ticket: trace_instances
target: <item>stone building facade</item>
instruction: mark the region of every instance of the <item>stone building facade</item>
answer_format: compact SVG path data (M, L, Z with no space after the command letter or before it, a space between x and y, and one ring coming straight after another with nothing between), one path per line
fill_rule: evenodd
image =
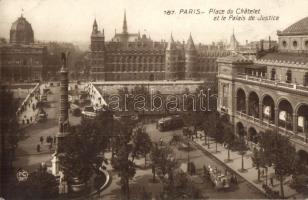
M304 18L282 31L278 31L279 45L276 51L271 50L258 52L256 60L250 60L240 54L237 54L223 58L218 58L218 111L229 115L231 121L234 125L235 133L240 137L246 138L248 142L258 143L258 133L263 132L267 129L271 129L289 137L298 150L303 150L308 152L308 53L308 24L308 18Z
M43 79L43 69L45 65L45 59L47 52L46 47L39 45L34 43L34 33L31 25L22 15L12 24L10 32L10 39L8 44L0 44L0 73L2 81L19 82L29 81L29 82L41 80Z
M121 33L115 33L114 37L109 42L105 41L104 30L100 31L96 19L94 22L92 29L90 51L90 55L91 79L95 81L115 81L138 80L181 80L185 79L194 80L199 79L212 81L215 80L217 69L216 58L229 55L229 51L225 50L223 46L210 46L199 48L195 46L191 34L187 43L174 41L172 33L168 42L162 41L154 41L148 36L137 33L129 33L125 14L124 13L123 28Z

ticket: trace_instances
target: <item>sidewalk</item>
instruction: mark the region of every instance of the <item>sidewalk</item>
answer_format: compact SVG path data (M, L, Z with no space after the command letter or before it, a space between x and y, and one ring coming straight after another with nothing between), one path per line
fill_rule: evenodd
M262 192L265 193L264 189L262 188L262 184L265 183L265 177L260 176L261 182L257 182L258 173L257 169L252 166L252 160L250 156L252 152L248 150L244 156L244 167L245 171L243 172L238 171L242 165L241 155L237 152L230 151L230 157L231 161L227 162L226 161L228 157L227 149L222 146L221 144L217 143L217 154L216 149L214 139L210 138L210 148L206 145L204 145L204 139L198 139L194 139L194 142L198 148L209 154L221 162L236 173L254 186ZM289 183L291 179L289 176L284 183L284 193L286 198L292 198L301 199L308 198L299 193L298 193L293 189L289 187L288 183ZM272 189L280 192L280 184L278 180L274 179L274 185ZM269 167L268 172L268 177L274 173L274 169ZM269 177L268 179L268 185L270 185Z

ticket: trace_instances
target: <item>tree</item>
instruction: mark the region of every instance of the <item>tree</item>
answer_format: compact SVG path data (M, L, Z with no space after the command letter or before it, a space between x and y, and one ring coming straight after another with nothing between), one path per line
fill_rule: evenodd
M124 121L117 121L116 124L116 130L117 134L114 141L114 145L116 146L116 151L111 163L114 169L118 171L118 175L121 179L120 183L121 183L122 194L124 198L129 199L129 192L130 194L129 185L129 180L133 178L136 172L135 165L133 161L132 155L133 151L132 134L134 124L132 123L128 120Z
M58 182L56 179L56 177L46 171L46 168L40 167L38 170L30 174L28 179L25 184L26 185L25 190L26 188L26 195L25 195L27 199L43 199L55 197L58 193Z
M146 132L144 127L138 127L133 134L133 159L136 155L140 155L144 156L145 162L145 168L146 166L146 158L147 154L151 151L152 143L151 139L147 132Z
M61 162L63 165L64 172L70 179L77 178L81 181L86 181L90 178L93 173L99 173L99 169L103 163L107 163L107 161L104 157L104 152L108 145L108 139L110 135L109 122L111 113L107 112L100 114L97 119L93 120L82 120L81 124L76 126L71 127L70 134L65 137L63 143L63 149L64 155L60 157Z
M0 152L1 156L0 163L0 195L5 197L7 193L7 187L9 183L8 175L12 172L12 163L15 156L15 150L17 147L18 142L22 131L19 126L17 117L16 112L18 107L18 103L16 99L14 99L13 94L6 85L1 85L0 92L0 121Z
M203 128L206 140L207 140L208 148L210 148L210 142L208 138L208 136L212 136L215 131L215 126L216 128L215 124L216 122L215 113L213 112L205 116L205 117L202 124L202 128Z
M205 96L201 96L201 93L206 94L207 89L203 86L199 86L196 90L196 91L191 93L187 88L185 89L184 94L188 97L183 99L185 100L183 101L186 112L183 117L185 122L186 126L193 126L193 134L196 135L197 133L197 129L203 127L204 119L205 118L211 113L205 110L208 102L206 102L206 99L202 98Z
M159 147L158 149L158 144L156 143L152 145L150 156L152 163L152 169L153 179L153 183L155 182L156 170L157 165L159 162L159 161L161 154Z
M233 131L232 127L228 127L230 128L226 128L224 131L224 136L223 136L224 138L223 139L226 144L227 144L228 156L227 160L230 161L230 147L234 144L235 138L235 134L234 136L232 129Z
M158 144L155 144L152 150L151 155L152 162L153 168L152 167L153 173L153 181L155 181L155 176L156 170L160 170L158 171L161 173L162 177L164 177L168 174L169 185L173 183L173 172L178 163L177 162L175 159L173 150L168 146L166 145L162 146L164 145L159 146Z
M290 143L289 139L283 136L280 135L276 137L276 145L274 146L273 159L273 164L275 171L275 173L278 178L280 183L280 187L281 195L284 199L284 193L283 182L285 178L286 177L294 173L294 171L296 152L295 147Z
M286 177L292 174L294 174L295 170L296 158L296 151L294 146L290 143L289 138L288 138L277 133L275 133L271 130L267 130L266 132L261 135L260 145L261 147L264 151L263 158L267 164L268 166L273 165L274 167L275 173L280 183L280 189L281 195L284 199L284 193L283 182Z
M133 148L126 143L124 143L120 148L116 155L112 161L112 165L114 169L118 171L118 175L121 179L120 184L121 182L121 187L123 196L124 198L129 199L129 192L130 194L129 187L129 180L133 178L136 172L135 165L133 161L129 159L129 156Z
M241 169L240 169L242 172L245 171L244 164L244 156L246 153L248 149L248 148L244 141L240 142L242 143L238 143L240 144L239 151L240 156L241 154Z
M255 148L254 147L253 152L251 157L253 164L253 166L257 169L258 173L258 182L260 182L260 169L263 165L263 157L265 157L261 154L263 154L263 150L261 149L257 150L259 149Z

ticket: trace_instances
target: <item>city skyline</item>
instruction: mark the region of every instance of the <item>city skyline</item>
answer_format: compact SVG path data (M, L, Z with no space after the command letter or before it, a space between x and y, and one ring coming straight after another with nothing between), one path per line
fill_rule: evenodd
M148 35L155 41L168 40L172 31L175 40L182 41L187 41L190 31L196 43L208 43L220 41L229 41L233 28L239 42L243 44L246 40L251 41L268 38L269 35L275 40L277 30L282 30L294 22L306 17L305 9L308 2L303 1L283 0L272 1L267 3L263 0L257 2L251 1L243 3L238 0L231 4L222 1L202 0L198 0L194 2L193 7L191 2L181 1L171 1L165 2L161 1L151 2L133 0L129 2L119 0L112 2L96 0L89 2L82 0L59 1L58 3L50 0L35 0L27 1L19 0L15 1L1 0L0 5L0 37L8 38L11 25L22 13L27 20L31 23L35 34L35 40L46 41L77 42L77 44L90 44L90 39L91 29L94 19L96 18L100 31L104 28L107 42L113 37L116 29L118 33L122 31L122 25L124 10L127 12L128 31ZM278 21L236 21L216 22L212 20L213 16L208 13L210 9L230 9L240 8L261 9L260 13L265 16L270 15L280 16ZM180 9L199 9L206 14L194 15L182 14L168 15L164 14L164 10L175 10L176 12ZM109 11L117 7L115 11L111 12ZM53 34L49 34L52 29ZM296 8L297 12L293 12Z

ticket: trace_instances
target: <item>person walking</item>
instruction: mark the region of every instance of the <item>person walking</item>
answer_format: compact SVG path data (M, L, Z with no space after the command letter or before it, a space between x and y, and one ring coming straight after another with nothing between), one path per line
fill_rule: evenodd
M38 151L36 152L40 152L40 144L37 144L36 150Z
M273 177L270 178L270 183L272 187L274 186Z
M44 141L44 137L42 136L41 135L40 140L40 141L42 145Z

